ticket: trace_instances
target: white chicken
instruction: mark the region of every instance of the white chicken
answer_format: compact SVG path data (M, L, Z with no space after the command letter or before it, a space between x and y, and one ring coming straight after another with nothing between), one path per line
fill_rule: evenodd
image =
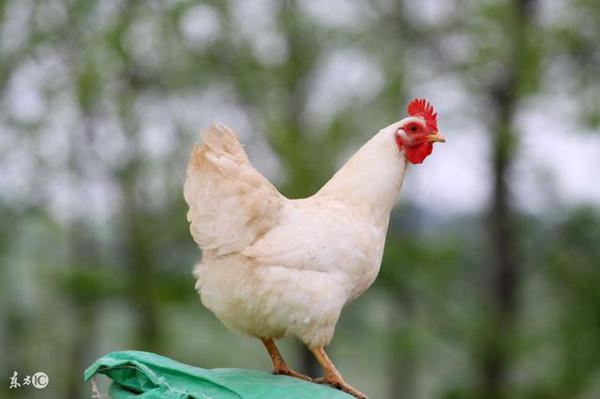
M273 360L274 373L310 379L290 369L275 346L275 339L290 335L298 337L310 349L324 369L324 377L320 380L360 398L367 397L346 383L323 349L332 339L337 321L344 306L364 292L374 281L380 268L390 213L403 180L408 162L421 163L432 151L432 143L446 141L437 131L436 113L426 100L413 100L408 107L408 117L379 131L313 196L302 199L287 199L251 165L235 133L224 125L213 125L203 136L203 143L195 146L191 154L184 186L184 196L189 208L187 216L193 238L202 250L202 259L194 271L202 303L216 315L227 327L261 339Z

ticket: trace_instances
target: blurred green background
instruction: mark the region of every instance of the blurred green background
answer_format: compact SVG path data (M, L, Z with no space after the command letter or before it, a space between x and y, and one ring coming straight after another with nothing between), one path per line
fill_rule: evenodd
M118 349L150 350L196 366L270 369L269 359L260 342L228 332L199 302L190 269L200 255L188 232L181 190L188 153L200 130L213 122L223 122L237 130L255 166L289 197L312 195L358 147L379 129L405 116L405 106L412 97L426 97L438 110L440 131L448 138L421 166L411 167L392 217L382 270L373 288L343 312L329 352L348 381L374 398L536 398L600 398L600 142L600 7L596 0L445 1L441 0L236 1L2 0L0 12L0 396L10 398L87 398L92 392L82 381L82 370L101 354ZM319 369L296 340L284 340L283 353L294 367L317 374ZM46 390L8 388L14 370L21 376L44 370L51 379Z

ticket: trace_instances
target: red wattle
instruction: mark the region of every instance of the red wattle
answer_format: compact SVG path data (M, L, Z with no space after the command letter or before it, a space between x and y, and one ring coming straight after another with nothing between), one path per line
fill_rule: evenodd
M408 161L414 164L418 164L422 163L424 159L432 153L433 143L429 142L424 142L424 143L411 147L404 147L405 154Z

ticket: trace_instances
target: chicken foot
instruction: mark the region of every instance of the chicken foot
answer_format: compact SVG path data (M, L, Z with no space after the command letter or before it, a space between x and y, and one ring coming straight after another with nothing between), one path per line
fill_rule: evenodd
M313 382L324 383L348 393L359 399L368 399L366 395L346 383L337 369L326 353L323 347L319 347L310 349L313 354L323 368L324 370L324 378L314 379Z
M260 338L266 348L272 360L273 364L273 374L281 375L285 375L309 381L313 381L310 377L290 369L280 353L272 338Z

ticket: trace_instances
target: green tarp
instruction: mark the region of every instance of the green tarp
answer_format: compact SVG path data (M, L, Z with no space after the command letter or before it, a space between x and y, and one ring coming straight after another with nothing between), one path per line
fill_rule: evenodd
M173 398L228 399L354 399L350 395L324 385L316 384L285 376L276 376L266 372L241 369L204 369L186 365L156 354L137 351L121 351L108 354L99 359L84 372L84 379L88 381L98 374L104 374L112 380L109 392L110 398L123 399L139 398L148 399Z

